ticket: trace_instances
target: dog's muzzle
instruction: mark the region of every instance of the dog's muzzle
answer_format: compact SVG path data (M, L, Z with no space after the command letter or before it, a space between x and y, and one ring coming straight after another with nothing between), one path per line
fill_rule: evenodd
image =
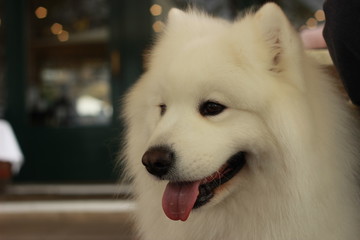
M164 192L162 202L163 210L168 217L173 220L180 220L185 221L188 217L192 209L198 208L208 203L215 193L215 189L216 189L233 178L244 166L246 162L245 152L241 151L231 156L222 166L222 167L207 177L193 181L169 181ZM168 146L157 146L151 148L145 152L142 158L142 162L149 173L161 179L165 180L167 176L173 167L175 162L175 154Z

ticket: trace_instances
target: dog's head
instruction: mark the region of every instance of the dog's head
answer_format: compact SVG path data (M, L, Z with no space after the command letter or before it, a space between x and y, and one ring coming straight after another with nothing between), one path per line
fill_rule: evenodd
M274 4L267 4L254 14L250 14L234 23L211 18L198 13L187 13L174 9L170 11L168 26L149 57L148 70L126 96L124 116L127 124L127 154L129 169L135 175L144 175L148 177L138 177L149 186L155 181L162 181L167 184L166 188L162 187L163 194L163 208L168 218L186 220L193 208L198 208L204 205L209 206L223 200L230 194L251 194L257 192L274 191L278 180L289 170L283 161L284 147L279 147L286 136L279 131L293 131L291 124L296 124L298 114L291 111L295 107L291 102L296 102L297 111L303 107L302 96L305 85L303 80L302 64L298 56L302 54L300 44L283 12ZM290 115L294 122L281 127L282 115ZM302 125L307 125L306 118L302 117ZM273 185L268 185L270 178Z

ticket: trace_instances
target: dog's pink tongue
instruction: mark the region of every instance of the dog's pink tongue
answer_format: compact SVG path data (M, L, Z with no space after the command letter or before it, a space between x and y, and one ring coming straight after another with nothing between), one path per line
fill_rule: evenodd
M199 189L200 181L185 183L173 183L169 182L166 187L162 200L162 206L166 216L172 220L179 220L186 221L189 216L192 209L196 201L197 197L199 193Z

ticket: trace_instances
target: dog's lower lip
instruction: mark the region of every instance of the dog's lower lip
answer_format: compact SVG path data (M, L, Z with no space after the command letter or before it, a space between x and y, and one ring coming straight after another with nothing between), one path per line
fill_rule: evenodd
M234 177L244 166L246 162L245 152L241 151L233 155L219 171L209 177L205 178L202 183L199 187L199 194L195 203L193 209L199 208L209 202L214 195L214 190Z

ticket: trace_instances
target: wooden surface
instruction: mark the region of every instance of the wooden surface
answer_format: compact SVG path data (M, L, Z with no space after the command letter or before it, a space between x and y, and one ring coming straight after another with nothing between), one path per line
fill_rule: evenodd
M0 240L134 240L133 233L133 226L130 220L129 213L58 213L37 213L15 214L0 214Z
M134 202L131 197L129 186L102 184L87 184L79 185L75 184L63 185L56 184L56 185L11 184L7 186L5 193L0 194L0 240L135 240L134 233L134 229L131 216L136 207Z

